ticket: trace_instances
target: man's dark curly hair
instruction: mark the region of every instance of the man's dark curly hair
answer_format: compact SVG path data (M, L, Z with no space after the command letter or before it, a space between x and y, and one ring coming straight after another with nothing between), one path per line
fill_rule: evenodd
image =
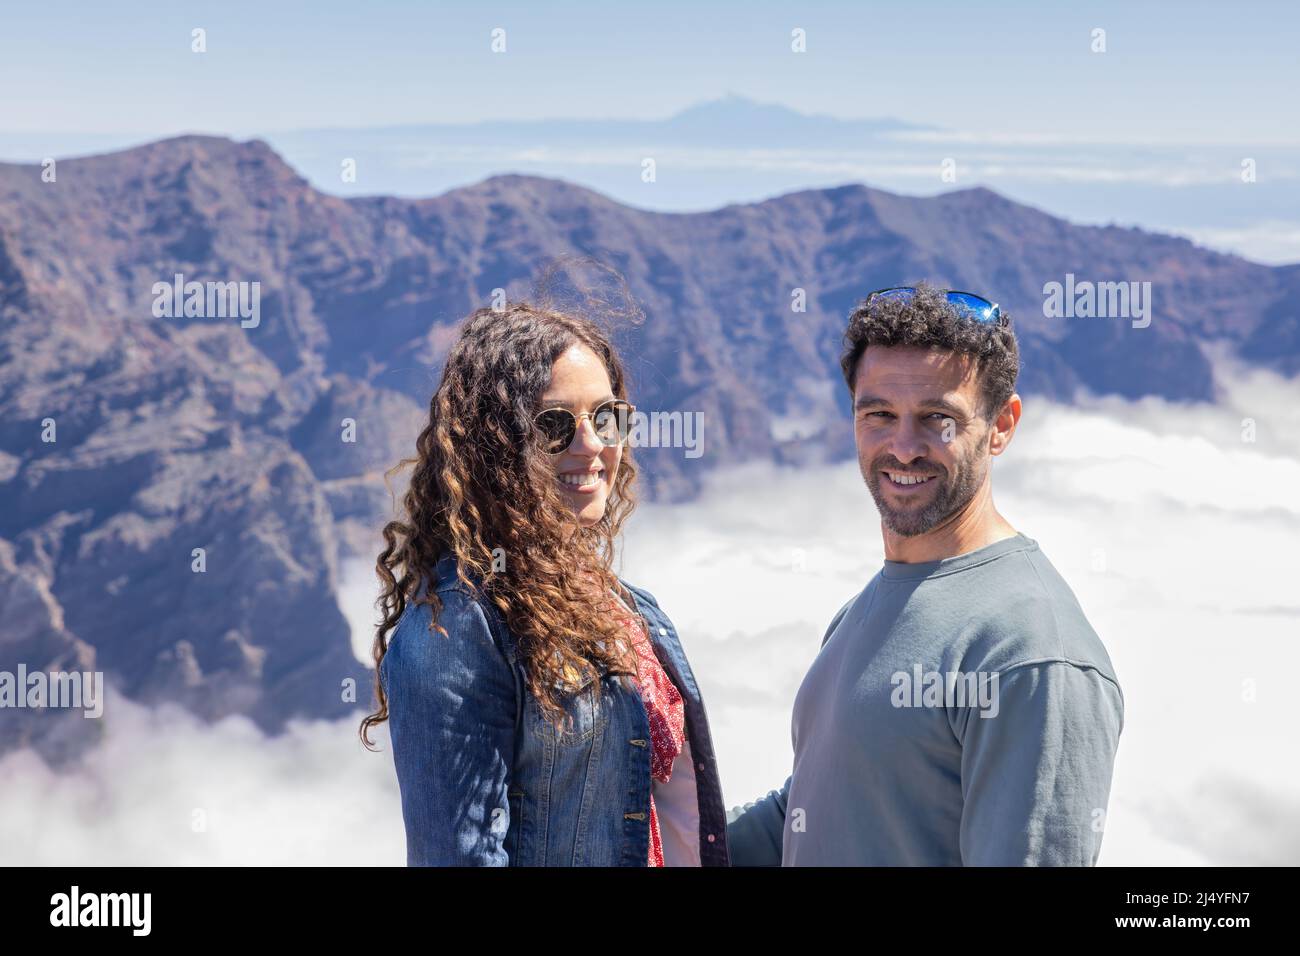
M981 415L991 423L1014 390L1019 371L1019 350L1009 315L1003 310L1001 323L979 323L965 315L947 301L945 291L919 282L913 297L883 296L861 302L849 317L841 363L842 374L852 395L858 361L869 346L934 348L973 355L978 361L976 373L980 386L982 399Z

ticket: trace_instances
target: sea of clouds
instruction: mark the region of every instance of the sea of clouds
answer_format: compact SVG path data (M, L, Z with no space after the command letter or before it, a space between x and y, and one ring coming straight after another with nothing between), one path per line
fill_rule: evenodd
M1300 664L1300 381L1242 369L1219 357L1220 400L1211 406L1081 397L1073 406L1028 399L1014 444L994 465L995 504L1015 527L1036 540L1069 583L1109 651L1125 695L1126 710L1100 863L1105 864L1300 864L1300 765L1296 760L1293 684ZM28 751L0 759L0 864L403 864L405 857L399 798L385 731L377 732L378 753L361 748L356 721L294 723L284 735L268 739L244 718L206 725L176 707L146 708L109 694L105 742L74 771L56 775ZM796 691L831 617L879 569L883 554L875 508L854 463L801 469L759 465L713 473L699 499L687 505L641 506L628 533L622 576L652 590L676 624L706 701L728 807L751 800L783 782L791 767L790 711ZM368 659L374 591L371 561L348 564L340 600L354 627L358 657Z

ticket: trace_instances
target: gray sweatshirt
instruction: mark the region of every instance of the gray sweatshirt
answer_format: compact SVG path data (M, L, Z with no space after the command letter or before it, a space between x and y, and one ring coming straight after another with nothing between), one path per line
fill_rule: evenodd
M963 555L925 563L884 562L882 570L836 614L796 697L792 721L793 771L782 789L729 812L727 838L733 865L1094 865L1100 849L1114 761L1123 722L1123 696L1107 653L1071 591L1034 540L1019 534Z

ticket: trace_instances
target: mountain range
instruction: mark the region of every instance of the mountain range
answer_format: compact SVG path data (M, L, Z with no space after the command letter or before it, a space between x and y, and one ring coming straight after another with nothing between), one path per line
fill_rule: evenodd
M1206 346L1220 344L1256 366L1300 372L1300 266L1265 266L1142 229L1075 225L980 188L915 199L858 185L808 190L700 213L662 213L633 208L564 181L505 174L431 198L337 197L319 192L262 141L186 135L111 154L59 161L52 177L40 165L0 164L0 667L102 669L123 694L146 702L174 701L210 719L244 713L272 733L293 717L337 717L369 704L371 672L355 659L337 597L340 560L376 555L376 532L393 508L383 471L410 453L458 321L501 290L525 298L539 272L564 257L589 256L620 272L644 319L616 326L639 408L702 413L705 453L693 459L678 449L644 449L644 496L665 501L690 497L711 468L757 459L801 465L851 456L847 398L837 362L846 315L868 290L922 279L988 295L1013 314L1022 348L1021 394L1071 401L1079 391L1194 402L1216 397ZM1077 281L1151 283L1152 321L1143 329L1124 318L1055 318L1044 315L1044 286ZM179 274L187 281L259 284L261 319L159 317L155 287ZM54 763L74 758L96 735L79 715L0 710L0 750L31 744ZM356 681L358 701L342 692Z

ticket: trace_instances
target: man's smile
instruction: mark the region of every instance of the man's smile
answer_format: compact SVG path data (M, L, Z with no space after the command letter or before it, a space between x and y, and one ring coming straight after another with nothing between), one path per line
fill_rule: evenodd
M886 478L886 485L898 491L911 491L929 483L937 476L933 474L910 473L892 470L882 470L881 474Z

